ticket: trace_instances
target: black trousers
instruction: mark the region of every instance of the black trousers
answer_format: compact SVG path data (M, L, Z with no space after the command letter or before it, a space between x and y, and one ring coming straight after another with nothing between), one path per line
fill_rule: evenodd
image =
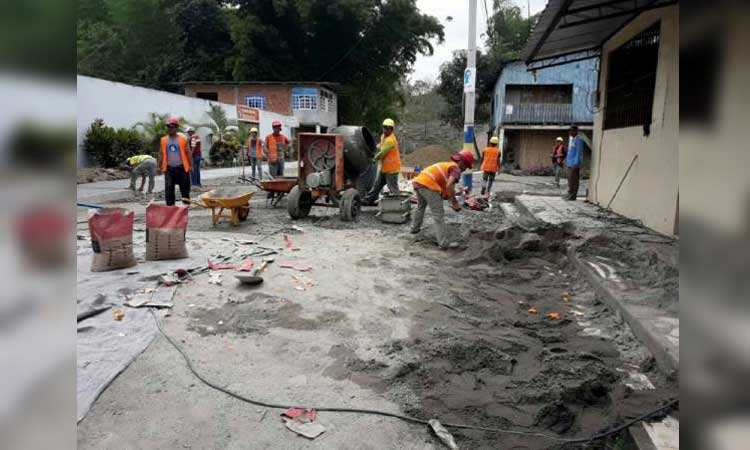
M579 186L580 170L579 166L574 168L569 168L568 187L568 198L571 200L576 200L578 192Z
M167 167L167 170L165 174L165 201L168 206L171 206L175 204L175 186L178 185L181 193L181 198L190 198L191 181L190 177L190 173L185 171L183 167ZM185 202L184 203L189 204L189 202Z

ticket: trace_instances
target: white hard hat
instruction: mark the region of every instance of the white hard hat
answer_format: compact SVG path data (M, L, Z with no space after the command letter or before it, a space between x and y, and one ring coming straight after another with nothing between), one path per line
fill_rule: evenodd
M185 132L192 132L190 131L194 132L195 131L193 127L189 126L188 125L185 129Z
M563 138L562 137L558 137L557 136L556 141L563 141Z

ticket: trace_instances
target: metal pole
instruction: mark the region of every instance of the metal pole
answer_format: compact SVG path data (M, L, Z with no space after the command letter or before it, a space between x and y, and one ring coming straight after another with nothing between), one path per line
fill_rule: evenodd
M476 81L469 91L465 92L465 109L464 138L463 149L474 153L474 126L476 93L475 90ZM471 71L476 80L476 22L477 0L469 0L469 30L467 56L467 72ZM467 173L463 173L463 183L470 192L473 184L473 178L472 169Z

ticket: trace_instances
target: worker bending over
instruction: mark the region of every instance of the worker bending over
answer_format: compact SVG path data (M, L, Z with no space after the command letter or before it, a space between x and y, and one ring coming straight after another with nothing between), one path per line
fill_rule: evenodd
M153 192L157 167L157 162L155 158L149 155L136 155L126 159L122 167L131 171L130 182L130 189L134 191L136 190L136 181L139 176L141 177L141 183L138 192L142 193L145 185L147 175L149 179L148 194L152 194Z
M372 188L363 201L363 205L374 205L378 198L383 187L387 185L390 193L395 194L399 193L398 182L399 174L401 167L400 153L397 139L394 134L394 128L395 124L392 119L388 118L383 121L383 132L378 147L378 151L372 160L380 165L377 177Z
M500 165L501 154L499 146L499 141L498 137L494 136L490 139L490 145L483 150L481 168L483 173L481 194L484 196L486 191L487 197L491 194L492 186Z
M290 142L288 138L283 134L281 133L282 123L278 120L274 120L272 123L273 132L266 137L265 141L265 145L269 171L271 177L284 176L284 155L289 146Z
M448 240L445 229L443 200L450 200L452 209L459 212L461 208L455 196L455 185L459 180L463 171L473 166L474 158L471 152L464 150L451 156L451 162L437 163L426 168L414 179L413 184L418 200L417 208L414 214L410 233L415 234L420 231L426 209L428 205L434 221L438 247L444 250L449 248ZM456 245L451 243L450 247Z
M252 170L252 177L256 179L256 167L258 175L257 178L262 180L262 164L263 146L261 141L258 136L258 129L255 127L251 127L248 142L248 157Z
M183 203L189 204L191 184L192 162L187 138L183 135L177 132L179 125L179 119L172 117L167 120L167 126L168 134L162 137L160 142L159 165L161 172L164 172L165 178L165 201L167 205L171 206L175 204L175 186L178 185L183 199Z

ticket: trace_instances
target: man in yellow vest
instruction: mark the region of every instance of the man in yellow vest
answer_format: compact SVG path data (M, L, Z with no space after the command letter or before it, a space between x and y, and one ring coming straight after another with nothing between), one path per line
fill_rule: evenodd
M484 196L486 191L488 197L491 194L492 186L500 165L501 153L499 146L499 140L497 136L493 136L490 140L490 145L484 149L482 156L481 170L483 173L481 194Z
M155 158L149 155L136 155L126 159L122 167L123 168L131 171L130 184L130 189L134 191L136 190L136 181L139 176L141 177L141 183L138 192L142 194L147 175L149 179L149 185L147 194L152 194L153 192L155 181L155 176L157 168L157 162Z
M451 207L456 211L460 211L461 207L455 196L455 184L460 180L462 172L473 166L474 158L471 152L464 150L451 155L451 162L446 162L434 164L424 169L413 179L413 185L418 199L417 208L413 215L411 233L416 235L420 231L426 209L428 205L435 224L437 243L440 249L444 250L458 245L454 243L449 245L445 229L443 200L451 201Z
M179 120L174 117L170 117L167 121L167 126L168 134L162 137L160 143L159 164L160 170L165 174L165 201L167 205L171 206L175 204L175 186L178 185L181 193L181 198L190 199L192 160L187 139L184 135L178 134ZM183 203L190 204L188 200L183 200Z
M390 193L395 194L399 193L398 180L399 174L401 167L400 153L397 139L394 134L394 128L395 124L392 119L388 118L383 121L383 130L377 152L373 159L374 161L379 163L379 170L378 175L372 188L363 201L363 205L374 205L379 196L382 189L387 185Z
M258 129L255 127L251 127L248 139L248 156L252 170L252 177L256 179L256 168L258 174L257 178L262 180L262 166L263 146L262 141L258 136Z

